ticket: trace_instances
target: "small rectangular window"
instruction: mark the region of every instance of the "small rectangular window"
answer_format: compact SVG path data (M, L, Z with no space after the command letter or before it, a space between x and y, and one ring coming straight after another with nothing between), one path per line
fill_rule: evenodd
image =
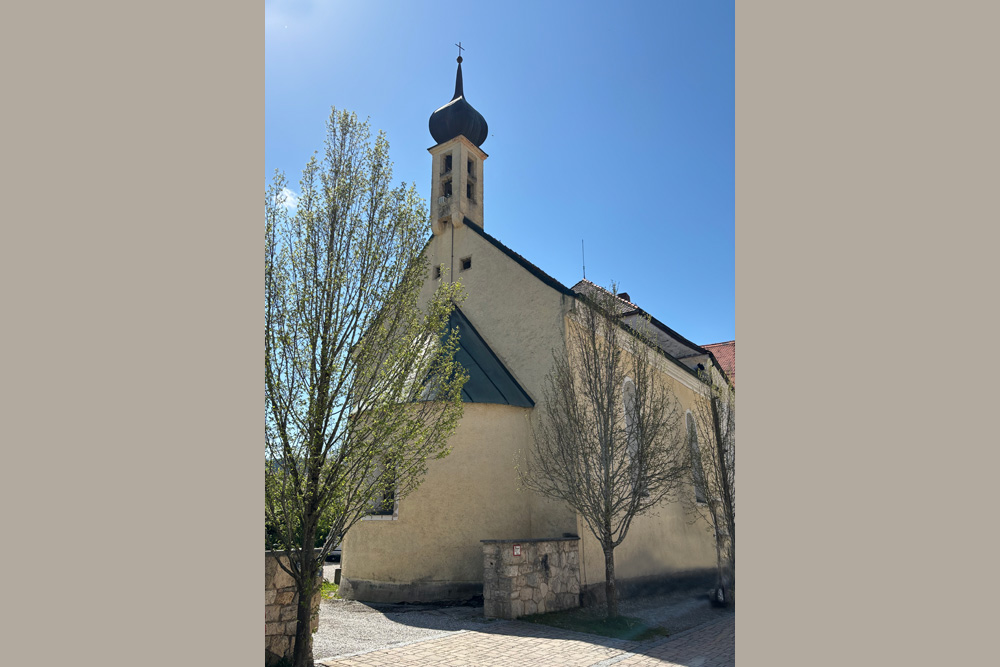
M472 200L473 196L473 188L471 183L467 183L467 198Z
M452 180L448 180L443 183L442 192L443 196L448 197L452 196Z
M395 509L395 489L387 489L380 493L381 497L375 500L375 504L371 513L374 516L393 516Z
M462 271L470 269L472 264L471 257L467 257L462 259L461 260L461 267Z
M473 175L474 175L474 165L473 160L469 159L467 163L467 170L468 174Z
M452 171L452 154L447 154L444 158L444 173L448 173Z
M374 519L393 520L397 518L398 507L396 495L396 473L395 466L390 462L386 462L377 484L381 487L373 501L370 513L367 518Z

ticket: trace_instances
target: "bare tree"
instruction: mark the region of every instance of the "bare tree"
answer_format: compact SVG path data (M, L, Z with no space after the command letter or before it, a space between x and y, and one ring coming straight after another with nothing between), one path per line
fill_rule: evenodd
M577 301L575 325L568 328L566 354L554 354L552 370L546 378L543 413L535 430L537 448L529 454L520 478L524 486L550 498L565 501L582 516L603 549L605 560L605 586L608 619L619 616L613 550L623 542L635 517L650 512L688 481L683 450L685 445L682 415L677 401L656 366L663 361L647 327L637 330L625 327L619 320L614 285L609 292L597 290Z
M716 603L726 604L734 602L735 594L735 388L716 373L705 371L699 374L708 390L706 395L696 402L687 420L688 442L687 454L694 485L694 496L687 499L686 505L692 515L706 519L714 532L717 555L717 580L714 596Z
M457 336L442 336L460 287L446 282L427 305L418 301L428 267L423 257L427 228L424 206L412 185L391 187L392 172L385 135L380 132L372 143L367 121L360 123L354 114L331 110L323 156L311 159L304 170L293 212L283 175L277 172L265 195L265 499L266 547L288 551L288 564L280 565L294 579L298 594L297 626L293 658L295 666L313 665L310 601L316 591L318 570L340 536L390 494L400 499L421 482L428 457L442 457L462 411L460 391L466 375L454 360ZM321 519L328 527L324 536L317 535Z

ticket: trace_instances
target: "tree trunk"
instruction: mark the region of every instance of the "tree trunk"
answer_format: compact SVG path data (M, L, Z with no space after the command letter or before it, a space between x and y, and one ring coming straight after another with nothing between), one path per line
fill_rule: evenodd
M727 534L729 558L726 587L728 589L734 588L735 568L735 556L734 552L735 538L732 491L729 482L730 471L728 465L721 430L719 414L719 399L713 395L711 402L711 408L716 446L716 451L722 486L722 511L724 515L723 519ZM718 544L720 523L717 517L715 522ZM727 599L732 591L726 590Z
M294 667L313 667L311 620L311 595L304 595L300 593L297 608L297 623L293 661Z
M615 576L613 548L609 549L604 549L605 560L606 584L607 618L612 619L618 617L618 603Z
M722 539L720 530L717 526L714 531L715 537L715 543L717 555L717 577L716 586L719 587L723 585L724 581L723 568L722 551L720 543Z
M296 619L297 623L293 656L293 667L314 667L311 622L312 618L312 599L316 589L316 565L312 562L313 558L311 551L303 549L300 553L301 559L301 582L297 582L298 595Z

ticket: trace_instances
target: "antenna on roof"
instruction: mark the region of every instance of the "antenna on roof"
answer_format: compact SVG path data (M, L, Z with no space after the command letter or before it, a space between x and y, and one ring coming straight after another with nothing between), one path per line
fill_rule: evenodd
M586 279L585 266L585 254L584 241L582 238L581 241L582 263L583 269L583 279Z

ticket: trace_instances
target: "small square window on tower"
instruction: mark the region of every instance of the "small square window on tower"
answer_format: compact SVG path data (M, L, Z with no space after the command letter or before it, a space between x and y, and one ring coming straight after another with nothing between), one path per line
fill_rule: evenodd
M471 268L472 263L471 256L460 260L461 264L461 270L467 270Z
M452 157L451 153L444 156L444 173L448 173L452 171Z
M442 195L445 197L452 197L452 182L449 178L449 180L443 182L442 187Z

